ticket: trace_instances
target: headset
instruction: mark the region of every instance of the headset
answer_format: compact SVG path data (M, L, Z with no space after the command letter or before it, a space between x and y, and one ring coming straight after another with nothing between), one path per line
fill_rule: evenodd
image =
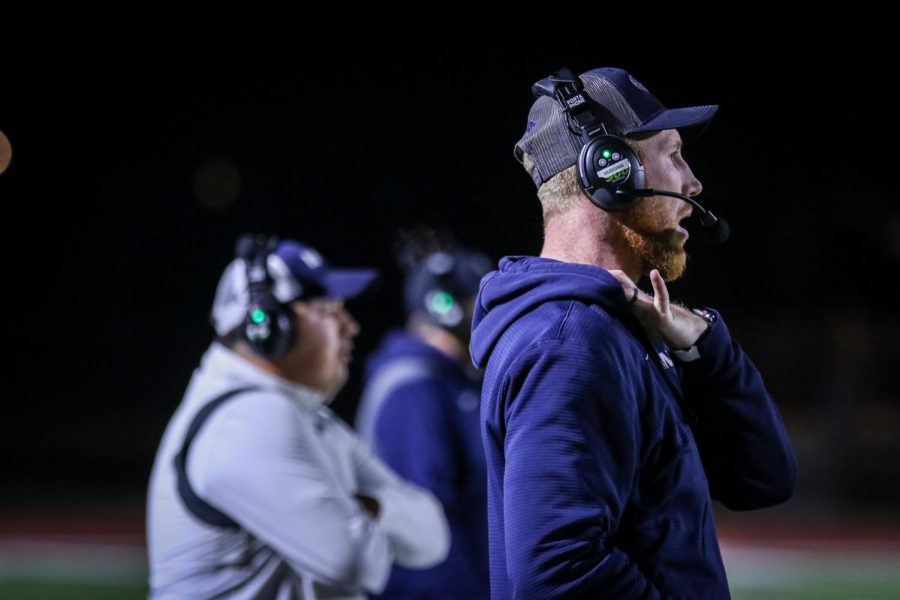
M246 268L247 287L249 300L245 317L239 328L239 336L257 355L268 360L274 360L282 356L293 344L295 333L295 316L290 308L277 300L272 291L272 278L269 272L267 263L269 255L273 253L277 247L279 240L275 237L246 234L239 239L236 246L236 256L244 261Z
M582 141L582 147L576 164L579 184L593 204L606 211L615 212L626 210L635 204L640 198L660 195L681 199L697 208L701 213L699 218L704 239L711 243L721 243L729 237L729 225L688 196L673 192L646 188L644 169L636 153L623 138L610 134L598 112L605 109L591 100L585 92L580 78L567 68L563 68L553 75L539 81L532 86L534 97L547 96L553 98L561 104Z
M464 309L455 292L452 277L458 261L452 252L438 251L427 256L423 261L421 268L424 269L427 282L425 292L421 299L425 315L430 322L438 326L450 329L456 328L462 323L464 316Z
M421 315L431 324L446 329L458 337L465 338L469 335L466 302L477 293L481 278L493 268L491 260L480 252L450 243L432 250L423 256L411 259L405 265L404 295L407 313Z

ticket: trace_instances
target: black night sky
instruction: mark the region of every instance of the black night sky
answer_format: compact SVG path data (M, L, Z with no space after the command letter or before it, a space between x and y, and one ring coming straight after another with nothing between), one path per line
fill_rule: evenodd
M816 432L831 425L815 416L834 399L828 381L857 381L826 370L846 356L865 355L867 394L896 415L896 365L874 347L897 351L898 312L892 295L900 259L900 212L892 189L895 104L871 59L878 48L837 49L824 39L788 52L789 43L756 46L668 41L664 51L649 42L600 48L593 43L553 44L540 51L502 42L413 39L384 44L359 39L361 51L335 50L305 36L271 36L262 44L237 40L153 44L119 35L114 44L67 44L3 66L0 125L15 149L11 166L0 178L0 196L6 211L6 388L0 442L5 474L0 507L120 502L140 506L157 442L211 333L206 319L218 276L232 256L235 237L246 231L269 232L310 242L335 265L375 265L384 271L381 288L349 306L363 324L350 383L334 406L347 419L353 415L364 356L402 315L391 246L398 228L424 223L443 228L493 257L540 252L540 208L532 184L511 155L532 100L530 85L560 67L620 66L630 71L668 106L718 103L721 111L701 139L684 152L705 188L701 201L730 222L733 237L723 246L706 246L693 236L687 276L669 288L675 298L721 309L736 336L768 377L792 430ZM835 341L848 340L849 347L836 352Z

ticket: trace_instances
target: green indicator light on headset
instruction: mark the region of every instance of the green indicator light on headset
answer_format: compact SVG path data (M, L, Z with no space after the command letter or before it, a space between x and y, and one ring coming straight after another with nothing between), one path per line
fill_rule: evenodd
M601 154L602 154L603 158L608 159L611 157L611 151L607 149L604 149Z
M453 308L455 303L453 298L448 292L436 292L431 299L431 306L435 313L443 315L449 313Z
M251 319L253 323L258 324L263 323L266 319L266 313L261 309L254 309L251 314Z

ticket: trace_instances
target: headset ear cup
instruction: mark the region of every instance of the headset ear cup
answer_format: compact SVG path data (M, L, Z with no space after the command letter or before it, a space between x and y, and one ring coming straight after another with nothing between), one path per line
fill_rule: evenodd
M254 353L268 360L277 359L289 350L295 339L295 316L291 307L280 303L272 293L272 279L268 267L268 256L277 248L277 240L273 238L254 238L252 249L245 243L243 247L239 246L239 256L245 260L247 271L247 279L249 303L240 335Z
M601 209L612 212L622 211L629 208L638 200L638 196L628 193L644 187L644 172L642 164L633 149L619 136L603 135L593 139L582 147L577 164L579 183L591 201Z
M422 261L418 275L425 285L423 289L424 293L420 298L420 310L424 310L424 314L433 325L450 329L459 325L464 316L461 308L455 296L453 281L454 272L458 267L458 256L450 250L438 250L425 257Z
M464 312L462 307L453 294L443 289L432 289L425 296L425 309L430 321L435 325L451 329L457 327L462 321L464 317Z
M242 330L242 338L255 353L264 358L271 360L278 358L287 352L295 339L295 316L289 307L265 300L252 303L248 310Z

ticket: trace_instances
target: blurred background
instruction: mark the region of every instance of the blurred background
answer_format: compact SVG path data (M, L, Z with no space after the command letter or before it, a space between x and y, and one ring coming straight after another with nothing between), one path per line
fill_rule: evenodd
M733 236L722 246L705 246L693 235L687 275L669 288L685 304L716 306L763 374L783 413L800 461L799 489L788 505L751 514L718 513L724 556L736 598L899 598L900 590L900 313L894 292L900 269L900 208L890 182L896 169L894 103L878 65L888 41L839 44L823 29L799 45L790 33L770 30L752 38L693 41L674 34L548 42L513 31L507 40L453 23L451 36L372 25L359 31L305 23L282 35L262 30L264 42L228 32L205 41L175 32L91 38L86 32L48 33L13 45L1 68L0 126L13 145L12 163L0 179L0 198L6 211L6 392L0 428L0 598L138 598L147 593L143 530L144 496L156 445L212 332L207 319L216 282L242 232L267 232L311 242L332 264L378 266L384 273L379 290L349 306L362 324L350 381L333 406L351 421L359 393L363 360L387 329L403 322L400 280L390 249L399 228L425 224L440 228L495 258L541 250L541 215L533 184L511 155L532 101L530 85L561 67L623 66L668 106L719 103L718 117L685 155L704 185L703 204L730 222Z

